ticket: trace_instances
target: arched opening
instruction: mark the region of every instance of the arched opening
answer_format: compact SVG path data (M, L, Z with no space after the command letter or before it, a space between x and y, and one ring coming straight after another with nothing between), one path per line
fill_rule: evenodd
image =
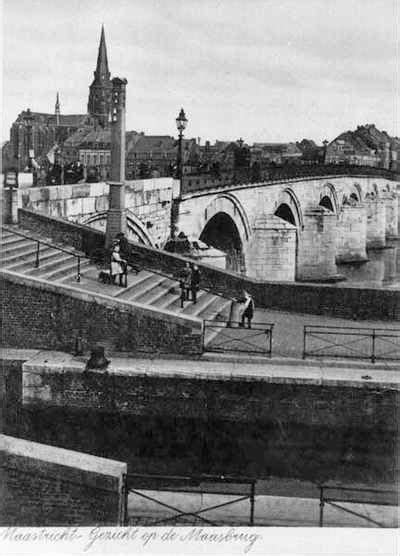
M288 204L284 203L282 203L277 209L275 212L275 215L284 220L295 226L297 226L297 225L294 214Z
M332 212L334 212L334 208L331 199L327 196L326 195L321 198L319 205L327 209Z
M239 271L243 270L244 261L242 243L238 229L232 218L227 214L223 212L219 212L208 221L201 234L199 239L206 244L226 253L227 259L227 269L240 272Z

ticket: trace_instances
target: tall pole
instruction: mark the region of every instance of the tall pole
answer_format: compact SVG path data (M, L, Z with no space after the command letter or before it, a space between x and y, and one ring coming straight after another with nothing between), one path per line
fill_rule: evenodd
M117 234L121 232L126 233L125 188L125 140L126 98L126 89L127 79L113 78L112 83L111 126L111 179L109 183L110 190L109 195L109 207L107 215L106 236L106 248L110 247Z
M188 123L183 107L176 119L177 128L179 133L178 138L177 168L177 173L176 177L178 178L179 186L179 191L176 193L172 187L171 219L170 220L170 238L173 242L176 237L177 223L178 221L180 197L182 192L183 176L183 131Z

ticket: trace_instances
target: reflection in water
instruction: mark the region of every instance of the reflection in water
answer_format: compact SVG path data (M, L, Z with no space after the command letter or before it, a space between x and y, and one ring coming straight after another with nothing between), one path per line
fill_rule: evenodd
M341 282L338 286L348 285L351 286L381 288L380 287L400 288L400 240L388 242L387 248L378 250L377 249L369 250L367 254L369 259L367 263L345 264L337 265L338 272L346 277L346 283Z

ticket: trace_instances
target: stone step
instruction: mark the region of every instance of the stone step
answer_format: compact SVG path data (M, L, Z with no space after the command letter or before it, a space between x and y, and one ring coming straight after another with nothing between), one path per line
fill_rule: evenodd
M36 267L34 266L36 259L36 250L25 255L20 255L12 261L7 260L6 263L8 269L17 272L23 272L26 270L33 269ZM39 267L43 264L48 262L58 256L59 251L53 249L49 247L44 249L40 252L39 263Z
M40 264L38 268L33 269L29 274L33 276L38 275L44 276L58 269L62 265L63 265L67 262L70 264L77 260L71 255L67 255L66 253L59 251L56 256L49 261L45 262L44 264Z
M146 304L153 305L157 305L157 302L165 297L170 289L174 284L174 282L168 278L165 278L161 283L148 292L143 296L141 296L140 302Z
M11 236L5 237L7 238L2 237L0 243L2 250L10 248L15 245L15 246L21 243L25 243L29 242L30 244L35 245L36 242L34 240L13 234Z
M1 251L3 256L6 257L20 253L26 252L28 250L32 251L36 251L37 247L37 243L27 240L16 244L15 244L11 246L2 247Z
M170 308L173 306L177 306L179 311L181 311L180 306L180 299L181 291L179 286L179 282L171 279L172 283L169 290L165 294L165 295L156 302L157 308L161 310L171 310Z
M207 304L201 309L194 312L193 315L204 320L214 320L219 314L221 317L228 318L228 311L230 307L230 302L222 299L217 296L212 296L208 304Z
M61 259L56 263L51 264L40 267L37 270L34 275L40 278L45 280L52 281L58 278L62 278L63 275L75 273L77 268L77 263L76 258L71 256ZM33 275L32 271L29 275Z
M122 290L118 290L118 292L113 296L117 298L122 298L122 300L128 301L130 296L135 294L137 290L143 283L147 283L153 275L153 274L147 271L142 271L137 275L130 273L128 275L128 287Z
M64 265L58 269L48 275L46 279L54 281L58 281L64 279L67 275L69 278L69 280L76 278L77 274L77 261L75 257L75 261L71 261L70 265ZM91 264L90 260L86 259L81 259L80 270L81 275Z
M157 275L150 275L147 279L140 283L137 288L134 288L126 298L124 295L119 296L120 299L122 297L128 301L133 301L141 303L146 294L150 292L161 283L164 279L164 277Z
M0 242L1 240L1 239L10 237L16 235L12 232L7 230L2 229L1 231Z
M180 289L178 286L179 295L174 298L167 306L163 307L165 309L175 312L179 312L181 313L185 311L189 305L191 306L194 304L190 301L186 301L184 302L184 306L183 310L181 307L180 296ZM196 307L207 294L208 293L203 290L199 290L197 297L197 304L194 306Z

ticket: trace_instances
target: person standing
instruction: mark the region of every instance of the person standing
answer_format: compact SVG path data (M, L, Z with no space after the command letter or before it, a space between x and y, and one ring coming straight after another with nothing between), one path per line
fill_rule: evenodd
M119 284L121 287L124 286L126 287L126 273L124 270L126 267L126 261L121 258L120 251L119 243L115 242L111 256L111 273L112 283L116 284L115 283L117 275L119 278ZM123 283L123 278L125 275L125 286Z
M191 280L190 287L192 295L192 300L195 305L197 302L197 293L199 289L200 285L200 271L197 265L193 263L191 271Z
M189 293L191 285L191 269L189 263L187 262L181 272L181 279L185 293L185 300L189 300Z
M255 308L253 299L249 293L243 290L243 297L241 303L243 304L241 317L241 321L239 324L240 328L245 326L245 321L247 318L248 327L250 330L251 326L251 322L254 315L254 310Z

